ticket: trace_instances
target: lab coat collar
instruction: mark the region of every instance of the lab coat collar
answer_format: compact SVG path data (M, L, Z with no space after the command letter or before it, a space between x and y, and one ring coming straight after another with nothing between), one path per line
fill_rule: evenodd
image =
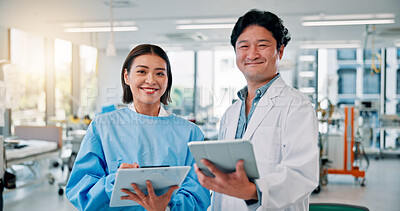
M282 77L278 77L270 86L265 94L260 100L254 112L244 135L243 134L243 139L250 140L250 139L254 132L261 122L269 112L273 106L273 102L272 99L280 95L286 85ZM228 123L231 122L236 125L237 125L239 118L242 100L238 99L231 107L230 117L228 117ZM237 131L237 126L233 127L227 127L225 139L235 139L236 129Z
M164 109L162 105L160 105L160 109L159 112L158 117L166 117L170 115L172 115ZM137 113L136 109L135 108L133 103L132 103L128 105L129 109L130 109L135 112Z
M286 85L284 81L281 77L278 77L273 83L267 91L264 97L261 98L258 105L257 106L246 130L242 138L249 141L256 129L269 112L274 105L272 99L280 95Z

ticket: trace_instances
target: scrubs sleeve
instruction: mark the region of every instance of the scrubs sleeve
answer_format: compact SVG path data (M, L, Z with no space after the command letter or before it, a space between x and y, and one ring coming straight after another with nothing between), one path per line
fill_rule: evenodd
M187 155L185 163L186 166L190 166L192 167L189 172L187 176L178 190L176 194L170 202L169 205L171 208L171 210L207 210L210 204L210 192L205 188L201 186L195 173L193 165L194 165L195 161L189 150L187 146ZM190 141L200 141L204 140L204 136L200 129L196 126L191 135Z
M102 210L100 209L108 206L115 179L115 173L108 175L106 170L107 166L106 163L100 138L96 130L96 121L93 121L88 129L86 134L83 140L70 176L66 189L66 196L74 206L80 210Z
M305 200L318 185L318 158L319 154L318 145L318 128L315 111L307 99L303 99L302 103L291 104L288 108L285 122L285 126L283 126L281 144L282 160L276 167L274 172L267 175L266 177L256 180L259 187L262 193L262 206L268 209L283 209L302 200Z

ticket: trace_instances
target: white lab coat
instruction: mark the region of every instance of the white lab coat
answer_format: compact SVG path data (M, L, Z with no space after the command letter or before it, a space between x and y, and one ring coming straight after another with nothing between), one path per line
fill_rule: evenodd
M318 134L316 114L308 98L297 90L291 87L287 86L280 76L268 89L264 95L260 100L251 118L243 138L252 142L260 178L256 180L257 185L262 193L261 202L261 206L256 210L282 210L289 211L308 210L309 197L311 192L317 187L319 175L318 160L319 152L317 142ZM242 101L239 100L230 106L221 120L219 139L234 139L236 132ZM248 208L244 200L217 193L214 193L214 197L212 201L212 210L222 210L226 211L239 210L247 210Z

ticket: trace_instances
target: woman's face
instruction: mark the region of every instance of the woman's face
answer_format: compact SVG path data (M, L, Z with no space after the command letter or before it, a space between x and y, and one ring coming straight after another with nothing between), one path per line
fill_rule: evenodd
M167 65L165 61L160 57L156 55L149 54L145 54L135 58L131 66L130 73L126 69L124 75L125 83L130 86L135 106L147 106L157 104L159 104L161 96L165 93L168 85L167 69Z

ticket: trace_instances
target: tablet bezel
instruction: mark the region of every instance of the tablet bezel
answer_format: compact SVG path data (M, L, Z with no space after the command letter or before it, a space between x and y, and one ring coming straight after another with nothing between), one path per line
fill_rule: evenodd
M214 175L210 172L206 166L199 161L202 159L206 159L212 162L221 171L225 173L233 173L236 169L236 163L240 160L244 160L244 167L247 175L249 179L258 179L259 175L256 161L252 144L246 140L238 139L240 140L222 140L200 141L194 141L188 143L189 148L199 168L202 172L208 176L214 177Z
M115 180L113 190L110 201L110 207L133 206L140 205L136 202L131 200L121 200L120 198L126 194L121 191L121 188L129 189L133 192L135 192L131 186L131 183L136 183L141 190L147 195L147 190L146 181L148 180L152 181L152 184L155 191L156 195L161 195L165 193L170 186L176 185L180 186L183 182L191 168L191 166L173 166L171 167L161 167L141 168L119 169L118 170L115 176ZM151 180L156 177L158 181L153 181Z

